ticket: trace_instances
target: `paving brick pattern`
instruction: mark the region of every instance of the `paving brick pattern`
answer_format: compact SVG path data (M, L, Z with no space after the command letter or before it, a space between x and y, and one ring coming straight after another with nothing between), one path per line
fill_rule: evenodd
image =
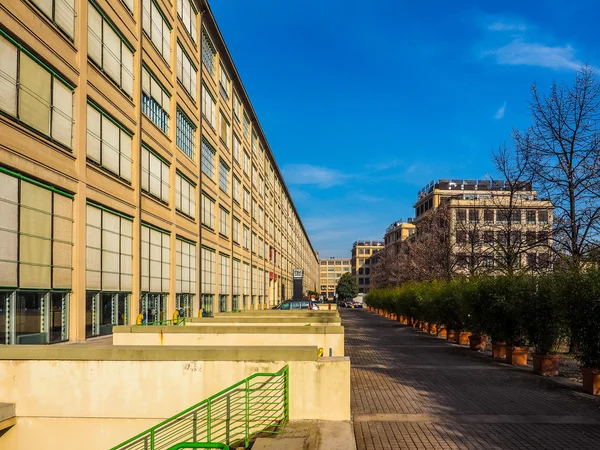
M358 450L404 449L600 449L600 400L547 379L504 365L433 336L429 336L365 310L341 310L345 334L346 354L351 357L352 409Z

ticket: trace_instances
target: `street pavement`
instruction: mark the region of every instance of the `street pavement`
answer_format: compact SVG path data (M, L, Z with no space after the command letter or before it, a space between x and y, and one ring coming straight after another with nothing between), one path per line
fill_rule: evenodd
M352 410L357 450L410 449L548 449L600 449L600 399L520 369L503 364L442 339L422 333L366 310L341 308L341 312L345 334L346 355L351 358Z

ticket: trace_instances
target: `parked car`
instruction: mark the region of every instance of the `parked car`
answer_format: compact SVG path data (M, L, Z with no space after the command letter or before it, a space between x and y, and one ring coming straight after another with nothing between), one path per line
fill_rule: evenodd
M363 303L358 301L353 301L352 304L353 302L353 307L356 308L363 308Z
M339 302L339 306L342 307L351 307L352 305L352 301L346 300L340 300Z
M273 309L280 309L285 310L296 309L319 310L319 307L315 301L309 300L287 300L272 308Z

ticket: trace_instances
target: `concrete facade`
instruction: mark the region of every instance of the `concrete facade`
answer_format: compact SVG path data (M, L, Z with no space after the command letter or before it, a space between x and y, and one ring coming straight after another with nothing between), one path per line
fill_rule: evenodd
M4 386L3 399L16 404L17 423L0 438L0 448L20 449L41 448L68 450L77 449L104 450L118 444L248 376L258 372L277 372L288 363L290 376L289 394L290 420L350 420L350 361L346 358L317 358L317 347L269 347L255 348L233 347L210 348L194 347L99 347L87 345L8 347L4 351L0 360L0 385Z
M408 222L403 222L402 220L396 221L388 226L384 238L385 251L396 253L401 243L413 236L416 231L416 226L412 223L412 219L408 219Z
M320 293L326 300L334 300L336 293L337 283L339 279L344 273L351 272L351 260L348 258L333 258L321 259L320 262Z
M356 278L358 286L359 293L368 293L371 286L371 275L376 262L376 253L383 249L384 249L384 241L368 241L364 240L354 242L351 254L351 265L352 275Z
M133 324L139 316L148 321L171 318L176 309L189 316L220 311L266 307L291 297L293 268L303 268L305 289L316 290L319 277L318 261L207 1L201 0L56 1L18 0L0 4L0 243L0 344L72 342L109 333L114 324Z
M542 271L552 267L552 249L553 206L548 199L539 199L530 182L510 183L502 181L474 180L441 180L429 184L418 193L418 200L415 206L415 216L414 223L418 224L426 212L435 210L444 204L448 206L448 225L450 233L450 244L456 260L456 273L474 273L501 271L503 255L507 253L506 248L511 249L516 255L516 267L523 270Z

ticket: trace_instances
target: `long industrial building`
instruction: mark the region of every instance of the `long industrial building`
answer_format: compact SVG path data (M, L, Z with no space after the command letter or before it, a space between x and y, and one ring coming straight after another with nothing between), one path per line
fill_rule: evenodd
M17 0L0 3L0 344L51 343L82 340L111 333L112 325L169 319L177 309L187 316L231 310L267 307L292 296L292 269L303 269L305 289L317 290L319 263L207 1L201 0L88 0Z

